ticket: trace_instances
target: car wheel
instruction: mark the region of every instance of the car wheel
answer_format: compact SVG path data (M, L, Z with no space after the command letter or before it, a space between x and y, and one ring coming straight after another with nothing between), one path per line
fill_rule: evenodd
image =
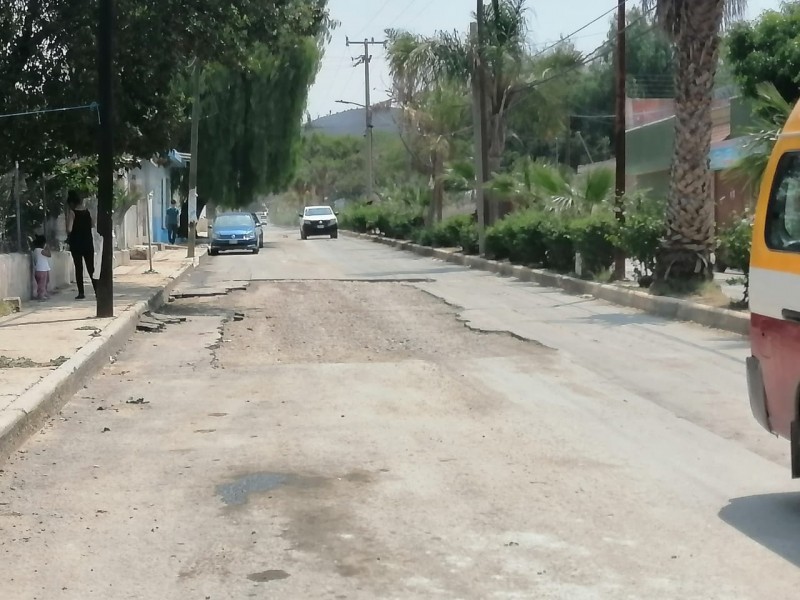
M332 240L333 239L337 239L338 237L338 230L332 232L330 236Z
M259 247L260 249L264 247L264 244L263 237L260 237L259 240Z
M303 232L301 231L300 236L302 241L307 239L307 235Z
M255 247L252 252L254 253L252 254L258 254L259 252L259 247Z
M218 254L218 250L212 249L209 250L209 255L212 256L217 256Z

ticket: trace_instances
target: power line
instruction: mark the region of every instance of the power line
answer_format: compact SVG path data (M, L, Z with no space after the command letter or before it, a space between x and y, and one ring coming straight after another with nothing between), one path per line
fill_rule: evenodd
M388 6L393 0L386 0L377 12L373 14L373 16L368 22L356 35L360 35L363 32L367 30L378 17Z
M579 62L552 75L518 88L517 91L521 91L531 89L580 69L597 60L606 57L610 51L612 51L615 45L615 40L608 40L583 57ZM623 31L626 31L647 18L649 12L653 12L654 8L644 13L638 18L626 25ZM651 25L631 40L636 40L649 34L656 28L656 25Z
M93 110L98 112L98 119L99 117L99 104L93 101L92 103L85 105L48 109L40 109L36 110L5 114L0 114L0 119L24 116L28 116L51 113L55 113L82 110Z
M404 15L416 4L418 0L411 0L399 14L393 19L393 23L395 23ZM425 8L427 7L422 7Z
M531 58L536 58L563 43L589 27L617 10L617 5L616 5L602 14L561 39L547 46L534 54Z

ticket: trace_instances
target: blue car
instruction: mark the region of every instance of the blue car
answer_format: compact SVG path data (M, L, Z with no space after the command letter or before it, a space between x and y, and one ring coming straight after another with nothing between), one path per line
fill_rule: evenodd
M263 243L263 235L260 224L250 213L225 213L218 216L214 221L212 228L209 255L217 255L221 251L244 250L250 250L256 255Z

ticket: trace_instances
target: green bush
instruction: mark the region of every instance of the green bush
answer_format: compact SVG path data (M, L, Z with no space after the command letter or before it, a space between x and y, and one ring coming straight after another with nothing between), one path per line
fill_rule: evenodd
M363 204L349 204L341 213L339 217L339 223L342 228L360 233L365 233L375 228L375 222L376 212L374 206Z
M629 212L626 216L625 224L620 227L614 234L612 239L625 253L628 257L636 262L635 271L637 279L651 277L655 269L656 257L665 232L663 217L648 212Z
M413 232L411 236L411 240L415 243L424 246L434 246L434 239L432 230L427 228L422 228Z
M568 273L574 270L575 256L575 244L573 238L574 233L571 228L571 223L567 218L553 213L548 213L543 225L544 241L546 252L544 267L563 273Z
M547 259L546 255L547 247L545 242L548 216L540 211L532 210L510 214L486 230L486 252L489 257L499 260L507 259L516 263L534 266L543 266Z
M745 216L744 218L738 218L732 223L720 229L718 233L718 253L724 258L724 262L731 268L742 271L747 274L749 271L753 225L751 220Z
M362 233L370 232L377 229L385 236L398 239L410 239L414 231L422 227L423 221L421 210L416 208L396 203L381 203L372 205L360 204L348 206L342 213L339 220L342 228Z
M413 231L410 237L417 244L434 247L459 248L466 254L476 254L478 250L478 233L477 226L471 215L459 215L445 220L441 223L431 228L419 228Z
M599 214L576 219L569 224L571 238L573 242L575 251L581 254L583 267L587 274L595 276L610 268L614 261L615 249L615 235L618 229L618 225L613 215L605 214Z
M717 236L718 256L729 267L743 272L745 290L742 302L746 304L749 299L749 282L750 260L753 229L752 219L746 214L742 217L736 218L734 222L720 229Z

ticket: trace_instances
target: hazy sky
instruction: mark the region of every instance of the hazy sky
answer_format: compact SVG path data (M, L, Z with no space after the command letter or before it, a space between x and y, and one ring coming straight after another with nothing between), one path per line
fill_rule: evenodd
M326 52L322 68L310 93L308 110L313 118L348 108L335 102L341 100L364 103L364 66L353 68L351 58L362 53L358 46L346 47L346 37L357 40L368 38L382 39L384 30L388 28L405 29L424 34L431 34L438 29L467 31L476 4L476 0L329 0L330 13L340 23ZM617 6L617 0L528 0L531 43L541 46L573 31ZM390 81L382 47L373 47L373 59L371 67L372 102L386 99ZM610 14L572 38L580 49L587 52L602 44L609 27ZM749 0L747 18L753 18L764 10L778 8L782 0ZM628 0L630 6L636 0Z

